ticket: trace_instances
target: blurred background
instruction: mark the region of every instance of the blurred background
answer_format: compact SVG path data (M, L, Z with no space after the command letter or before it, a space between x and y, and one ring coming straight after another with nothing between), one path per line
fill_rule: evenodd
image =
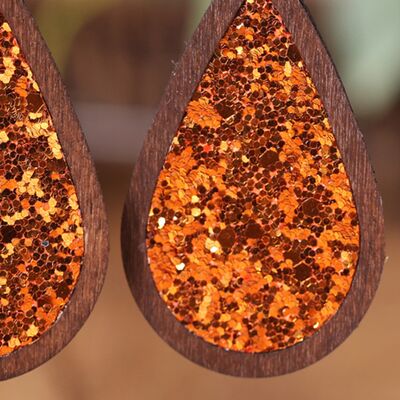
M194 365L166 345L145 321L134 302L125 279L120 252L120 218L132 168L173 67L210 1L198 0L26 0L55 58L72 98L95 160L108 209L111 231L111 254L108 274L103 292L91 317L73 342L57 356L42 367L22 377L0 384L0 398L40 400L166 399L231 400L260 397L303 400L318 399L400 399L399 337L400 333L400 292L397 285L400 280L400 223L398 210L400 195L400 0L306 0L338 68L365 136L385 205L388 260L377 297L362 324L340 348L320 362L302 371L281 378L254 380L226 377Z

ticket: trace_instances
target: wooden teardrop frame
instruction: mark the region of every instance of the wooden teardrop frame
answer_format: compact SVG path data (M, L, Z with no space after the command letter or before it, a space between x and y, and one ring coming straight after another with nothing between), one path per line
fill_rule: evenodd
M68 304L52 328L42 335L39 340L4 357L0 357L0 381L26 373L50 359L68 344L85 322L93 308L103 285L107 267L108 249L108 228L103 201L94 166L83 134L56 66L31 15L25 6L23 0L2 0L0 9L10 26L33 73L48 107L73 179L82 213L85 236L85 253L81 273L76 287Z
M300 0L272 0L298 47L303 59L323 101L351 182L361 226L361 246L358 267L350 292L337 314L314 335L301 343L289 348L269 353L249 354L227 351L212 345L192 334L175 318L157 292L147 260L146 247L146 229L151 201L158 176L173 138L182 120L186 108L219 42L243 3L243 0L214 0L188 46L170 81L154 123L148 134L134 171L124 213L122 231L122 247L127 278L136 301L145 317L160 336L177 351L198 364L222 373L245 377L263 377L281 375L303 368L321 359L343 342L358 325L366 312L378 287L384 261L384 242L382 205L362 135L358 127L344 89L328 53L306 9Z

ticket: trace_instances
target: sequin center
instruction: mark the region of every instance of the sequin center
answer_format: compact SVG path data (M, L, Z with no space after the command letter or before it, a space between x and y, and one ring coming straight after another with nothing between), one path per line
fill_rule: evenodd
M359 224L350 184L324 107L296 46L270 0L247 0L219 45L188 107L182 123L175 137L158 180L152 202L148 225L147 244L149 263L158 291L171 311L188 329L208 342L230 350L253 353L272 351L289 347L314 334L336 313L350 289L358 261L359 243Z
M0 356L4 356L35 341L53 325L69 300L80 273L84 249L82 222L76 193L50 114L29 66L21 53L19 45L4 17L0 15L0 223Z

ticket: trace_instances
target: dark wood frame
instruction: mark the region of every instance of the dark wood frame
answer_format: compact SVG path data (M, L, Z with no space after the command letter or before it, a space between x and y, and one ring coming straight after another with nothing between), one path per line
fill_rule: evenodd
M343 87L327 51L301 0L272 0L292 34L324 103L350 178L361 225L361 248L358 268L351 290L339 311L318 333L301 343L284 350L253 355L226 351L210 344L192 334L174 317L157 292L147 261L145 241L148 214L155 185L171 142L180 124L187 106L208 64L219 41L242 5L243 0L214 0L184 53L169 84L154 123L149 132L134 171L124 213L122 232L122 246L127 277L134 296L145 317L161 337L176 350L196 363L222 373L245 377L259 377L274 376L296 371L317 361L332 351L347 338L358 325L368 308L378 287L384 261L384 241L382 205L364 143Z
M83 218L85 237L85 253L81 275L68 305L52 328L48 331L36 342L4 357L0 357L0 380L4 380L27 372L47 361L67 345L82 326L92 310L103 285L107 268L108 248L108 229L103 199L92 160L78 121L56 66L37 28L33 19L22 0L0 0L0 11L5 17L17 39L39 85L50 112L69 167L74 181Z

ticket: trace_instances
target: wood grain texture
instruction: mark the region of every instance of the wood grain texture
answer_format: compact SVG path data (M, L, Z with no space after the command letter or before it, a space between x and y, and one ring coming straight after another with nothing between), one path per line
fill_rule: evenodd
M78 121L54 62L30 14L21 0L0 0L0 12L4 15L14 34L41 90L50 112L75 185L82 215L85 235L85 254L81 274L74 292L69 303L54 326L48 331L34 344L24 347L8 356L0 358L0 380L4 380L27 372L47 361L67 345L79 330L89 315L101 290L107 269L108 245L108 229L103 201L94 166Z
M248 354L227 351L209 344L192 334L174 317L157 292L147 260L146 247L146 228L150 205L157 178L173 138L182 120L186 108L210 60L217 45L242 4L244 0L214 0L184 53L172 77L153 125L149 132L140 156L135 167L124 211L122 230L122 246L127 277L134 296L145 317L162 338L175 349L194 362L219 372L242 377L263 377L281 375L303 368L317 361L332 351L347 338L358 325L368 308L378 287L384 261L384 242L382 205L364 143L343 87L327 51L303 4L298 0L273 0L274 5L280 13L286 26L291 33L324 103L351 182L361 226L361 247L358 268L350 292L339 311L318 333L298 345L272 353Z

